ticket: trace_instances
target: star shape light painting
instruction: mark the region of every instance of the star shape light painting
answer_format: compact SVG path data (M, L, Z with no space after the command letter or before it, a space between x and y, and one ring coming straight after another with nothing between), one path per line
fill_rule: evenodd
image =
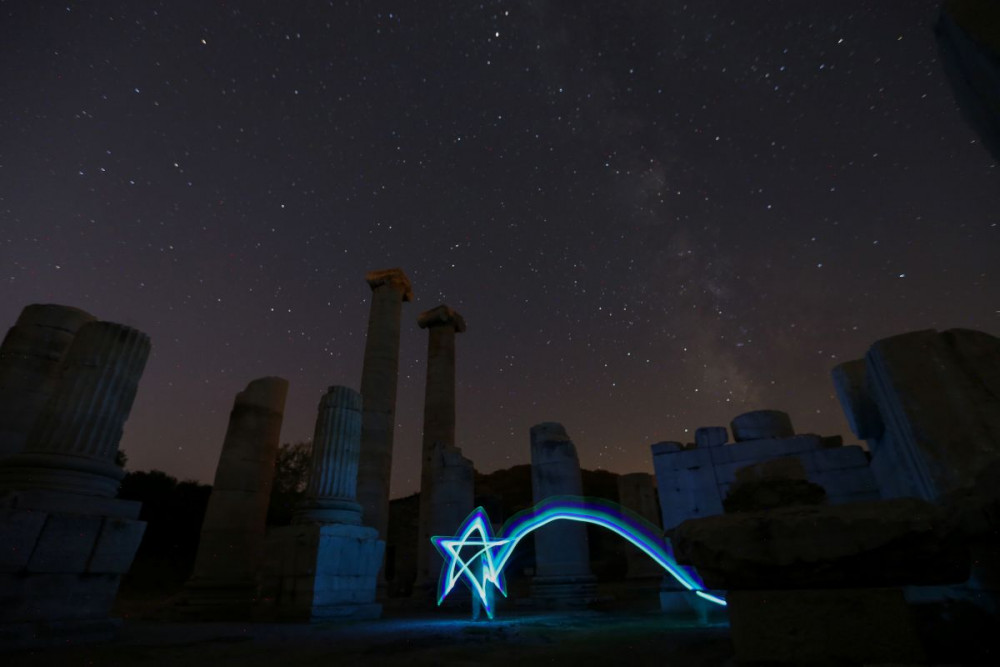
M534 507L517 514L505 523L498 537L494 538L488 516L482 507L476 508L462 523L456 537L431 537L432 542L444 559L438 589L438 605L442 602L462 578L478 597L489 618L493 619L494 611L487 584L495 585L505 597L506 589L503 570L517 544L530 533L554 521L567 520L598 525L623 537L652 559L689 591L712 603L726 606L724 599L707 591L695 572L677 564L656 527L618 504L603 500L568 496L555 496L543 500ZM461 556L464 547L476 547L471 555Z

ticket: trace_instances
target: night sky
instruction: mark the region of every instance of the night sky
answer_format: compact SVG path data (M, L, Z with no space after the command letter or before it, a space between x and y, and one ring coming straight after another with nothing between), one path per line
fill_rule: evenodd
M623 472L652 471L649 443L690 439L699 425L724 425L746 409L788 410L798 431L850 435L828 376L835 363L861 357L875 339L915 329L965 327L1000 334L1000 170L957 111L933 38L937 0L718 1L358 2L24 2L0 1L0 327L10 327L24 305L41 301L71 305L148 332L154 345L122 443L132 470L158 469L211 483L234 395L254 378L278 374L291 382L281 441L310 438L318 399L328 384L359 386L370 291L363 278L368 270L401 266L412 280L416 300L404 306L393 495L417 490L427 332L415 325L419 312L446 302L464 315L469 329L457 339L459 393L457 443L483 472L529 461L529 426L548 419L565 423L585 467Z

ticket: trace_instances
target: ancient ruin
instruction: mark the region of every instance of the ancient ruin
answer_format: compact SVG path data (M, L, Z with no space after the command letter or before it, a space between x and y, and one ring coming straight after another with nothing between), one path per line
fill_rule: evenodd
M265 603L274 607L277 616L282 619L316 621L335 619L378 618L382 606L375 601L376 578L382 562L384 545L374 528L361 525L361 506L355 501L362 418L362 395L346 387L332 386L323 396L319 405L313 444L313 455L305 504L296 515L294 524L268 531L265 562L262 569L262 597Z
M56 387L63 360L80 327L95 320L93 316L77 308L51 304L33 304L24 308L14 326L9 330L0 346L0 459L20 452L24 449L30 430Z
M22 451L0 462L0 541L4 546L0 567L0 639L5 647L28 646L72 637L78 640L111 638L120 622L108 617L122 576L129 569L147 524L137 520L140 503L113 499L124 472L115 462L121 438L150 349L149 337L137 330L112 322L90 321L80 327L66 351L58 378L38 414ZM78 311L35 311L35 315L69 316L72 322L89 319ZM63 334L55 333L54 349L66 342ZM31 379L28 385L38 391L44 384Z
M277 377L267 377L252 381L236 396L201 532L201 538L194 570L174 611L187 616L206 619L248 619L257 598L257 579L264 548L265 522L288 386L288 381Z
M562 522L545 526L534 533L535 549L535 574L531 586L531 599L540 606L579 606L588 604L596 598L596 580L590 569L589 548L586 528L579 523ZM532 493L535 504L554 496L583 496L579 461L575 447L562 424L545 421L530 428L531 450Z
M409 279L400 268L368 272L366 279L372 290L372 297L364 356L361 384L363 407L361 434L361 450L357 486L357 497L363 509L364 523L377 529L380 539L386 539L398 376L402 304L412 300L413 294Z
M428 347L421 462L421 485L417 562L417 587L423 591L429 590L437 579L440 561L429 539L433 536L432 527L443 523L446 518L433 516L434 511L446 507L439 501L436 505L432 501L440 496L434 492L438 474L451 475L448 466L435 465L435 447L439 447L441 452L457 451L455 443L455 335L466 330L464 318L446 304L421 313L418 319L419 328L428 329ZM456 507L457 516L464 517L472 508L471 498L464 512ZM454 515L450 510L448 516Z

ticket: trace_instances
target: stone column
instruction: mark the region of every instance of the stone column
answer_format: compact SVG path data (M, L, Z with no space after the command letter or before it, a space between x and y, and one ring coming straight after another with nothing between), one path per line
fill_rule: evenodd
M255 597L257 572L260 565L264 539L266 518L288 385L286 380L275 376L253 380L236 396L204 520L193 574L177 607L177 611L201 617L218 619L247 617Z
M381 614L381 605L375 602L377 578L385 547L374 528L361 525L361 507L355 501L362 417L362 396L348 387L332 386L320 401L314 440L312 462L304 508L296 515L293 525L268 530L261 580L263 599L272 601L277 617L289 620L317 620L376 618Z
M534 578L531 585L531 597L542 606L583 606L596 598L596 581L590 570L588 539L585 526L579 522L557 521L534 531L536 565ZM582 496L582 478L575 446L560 423L546 422L531 427L531 455L533 500L536 504L549 497L563 495Z
M661 523L658 510L654 476L648 473L632 473L619 476L617 482L620 504L660 530ZM664 575L664 570L645 554L630 544L626 544L627 577L631 579L654 578L658 580Z
M320 401L313 441L312 462L306 494L305 506L296 518L296 522L339 523L357 525L361 523L361 507L356 501L356 495L362 416L362 399L360 394L346 387L332 385Z
M124 472L115 462L124 424L129 414L150 349L150 340L144 333L126 326L109 322L91 322L81 327L67 352L59 382L36 421L23 452L4 460L0 467L0 486L19 489L32 488L106 497L115 495Z
M0 459L21 452L24 448L31 428L56 386L61 365L73 339L81 326L95 320L93 316L76 308L50 304L32 304L23 309L15 325L9 330L0 347Z
M429 335L422 446L419 526L418 537L418 564L416 588L426 588L434 583L438 575L437 568L430 566L435 562L436 552L430 541L432 536L431 527L435 522L432 516L431 500L434 496L434 448L437 443L445 449L455 448L455 334L466 331L466 324L461 315L446 305L441 305L421 314L418 319L418 327L428 329Z
M429 535L452 535L474 508L474 494L475 472L472 461L462 455L460 448L446 446L440 443L435 443L432 448L431 459L433 481L429 501ZM439 576L442 560L428 539L427 544L421 545L424 550L429 545L434 554L428 553L428 574L430 583L435 584Z
M363 404L361 432L361 449L357 485L357 497L362 507L364 523L376 528L381 539L385 539L388 523L388 511L398 374L402 303L412 300L413 294L409 279L399 268L368 272L366 279L372 290L372 297L361 381Z

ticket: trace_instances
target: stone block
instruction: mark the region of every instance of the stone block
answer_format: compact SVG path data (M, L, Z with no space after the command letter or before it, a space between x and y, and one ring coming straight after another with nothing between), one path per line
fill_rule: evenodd
M866 378L866 363L864 358L836 365L831 373L836 393L852 432L858 437L866 440L879 437L883 433L884 426L878 407L869 391Z
M105 518L103 523L87 568L90 573L102 573L123 574L127 572L131 566L146 528L146 522L125 520L117 518Z
M795 434L789 415L785 412L774 410L758 410L741 414L732 420L730 426L733 435L734 441L738 443L743 441L778 438L790 438Z
M39 537L47 516L44 512L20 510L0 510L0 572L4 573L21 571L26 568Z
M655 457L661 455L671 454L682 451L685 447L682 443L671 441L667 441L656 443L650 446L652 454Z
M49 514L42 529L37 543L27 566L27 571L34 573L81 573L85 571L103 522L101 517L60 514Z
M0 573L0 623L8 623L106 618L110 612L121 579L116 575L67 574L55 573L22 573Z
M0 507L24 510L32 510L44 513L56 513L137 519L141 508L141 502L120 499L70 493L46 489L19 489L0 494Z
M728 439L728 434L725 427L718 426L714 427L701 427L695 430L695 441L697 447L714 447L722 445L726 443Z

